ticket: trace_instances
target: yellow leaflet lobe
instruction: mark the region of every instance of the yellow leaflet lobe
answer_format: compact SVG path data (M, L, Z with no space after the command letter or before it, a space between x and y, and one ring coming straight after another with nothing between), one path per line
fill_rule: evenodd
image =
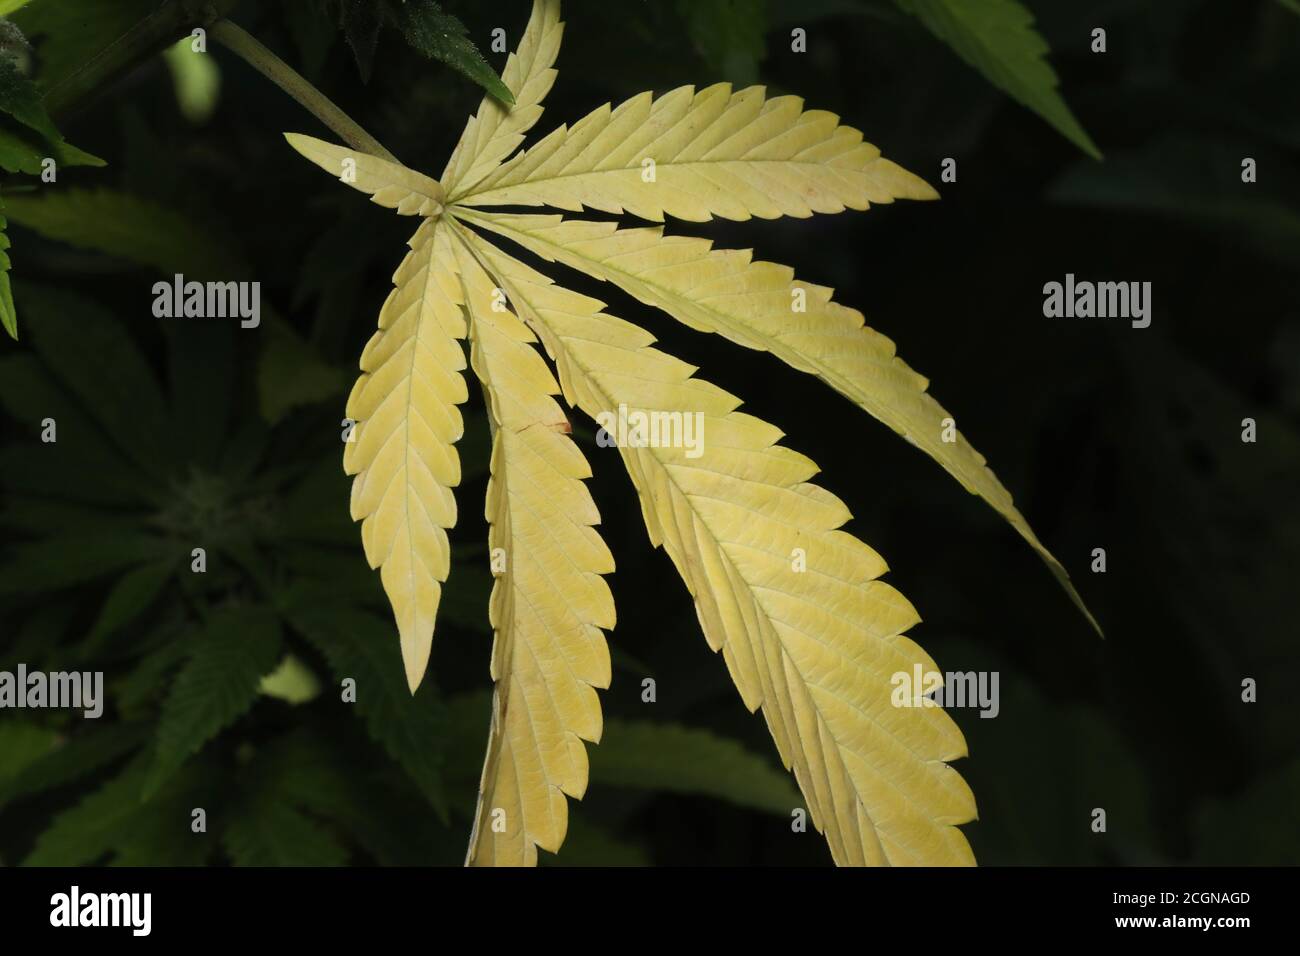
M495 432L486 508L495 580L489 614L495 633L491 670L495 685L491 732L467 863L479 865L536 865L538 847L558 853L567 829L566 795L580 799L588 783L587 756L582 741L599 741L602 721L595 687L609 687L611 661L601 628L614 627L614 602L602 575L613 570L613 559L594 527L600 516L582 480L591 475L587 462L568 434L567 418L552 397L560 390L533 342L533 333L504 305L496 285L459 237L456 246L470 326L472 367L485 384Z
M684 447L620 447L622 457L639 493L650 537L668 553L693 596L706 639L722 655L747 707L761 709L784 763L796 776L815 824L825 834L836 862L845 865L884 864L949 865L975 862L958 825L975 818L974 798L959 774L945 763L967 753L957 725L938 707L892 705L893 675L937 671L934 662L903 633L918 620L914 608L895 589L878 580L886 564L872 549L839 528L850 516L842 501L807 480L818 470L811 460L777 444L781 433L771 425L737 411L738 398L692 376L693 368L649 346L653 339L643 329L601 313L602 303L571 292L473 237L514 305L557 362L566 399L597 419L625 404L629 413L702 415L702 450L696 458Z
M429 177L408 168L362 152L328 143L302 134L286 133L285 138L296 151L326 171L357 190L370 194L374 202L395 210L401 215L437 216L443 209L443 191L441 186Z
M346 415L356 423L344 452L344 470L354 477L351 500L351 517L362 522L362 539L369 566L378 568L396 618L406 676L412 692L419 685L427 665L441 588L449 572L449 546L446 531L456 521L456 505L451 490L460 481L460 464L454 445L464 432L458 405L468 398L462 372L466 362L458 340L466 335L461 292L448 226L436 220L424 220L410 242L410 249L394 276L394 287L380 312L379 327L361 355L361 374L348 400Z
M502 79L515 98L514 107L507 107L490 96L485 96L476 115L470 118L441 178L452 202L493 170L522 143L524 136L543 114L542 101L554 83L556 72L552 67L557 57L563 32L559 0L536 0L527 27L516 51L509 56Z
M1008 521L1040 555L1089 621L1097 628L1059 562L1040 543L978 451L956 429L953 417L926 392L929 382L896 356L894 342L865 326L862 313L832 301L832 289L797 280L787 266L753 260L747 251L713 249L709 240L664 235L662 228L619 229L616 224L540 215L503 215L458 208L459 216L518 243L546 259L559 262L616 285L643 302L659 308L696 330L718 333L743 346L769 352L796 369L812 373L927 453L972 493L980 495Z
M608 103L569 128L561 127L526 152L511 159L456 199L462 205L547 205L571 211L592 208L611 213L628 212L645 219L661 222L666 214L685 220L772 218L867 209L873 203L891 203L895 198L932 199L938 196L925 182L888 160L855 129L840 125L835 113L803 110L803 100L792 95L766 99L762 86L735 92L725 82L696 92L694 87L680 87L656 99L647 91L612 109Z

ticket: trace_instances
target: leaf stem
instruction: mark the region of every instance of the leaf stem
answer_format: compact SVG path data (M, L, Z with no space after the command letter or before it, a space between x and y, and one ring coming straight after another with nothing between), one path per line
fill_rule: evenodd
M225 46L275 83L352 147L362 152L379 157L394 163L400 163L396 157L315 87L254 37L229 20L222 19L213 23L209 29L210 36Z

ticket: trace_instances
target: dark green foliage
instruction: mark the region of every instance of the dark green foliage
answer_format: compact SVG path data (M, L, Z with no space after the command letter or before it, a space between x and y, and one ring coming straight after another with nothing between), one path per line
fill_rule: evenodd
M39 65L36 75L37 86L45 92L65 81L88 62L125 36L135 24L162 6L165 0L33 0L14 14L13 19L35 49Z
M245 805L224 834L224 845L233 863L240 866L340 866L347 862L348 852L323 827L295 807L268 797Z
M447 814L439 748L429 745L452 732L439 699L429 688L411 695L398 660L387 641L393 629L379 616L328 607L328 595L317 591L313 596L293 602L301 606L290 611L292 620L326 657L339 682L352 681L357 713L364 719L373 738L408 772L411 778L445 821Z
M48 115L37 87L23 71L23 66L30 58L30 49L20 29L9 21L0 19L0 115L0 170L36 175L44 172L47 159L61 165L104 165L103 161L68 144ZM7 234L6 204L0 200L0 327L16 340L18 324L10 277L11 262L8 251L12 244Z
M338 23L354 56L362 77L368 81L370 76L381 29L384 22L386 4L380 0L334 0L333 6L337 8Z
M895 0L902 9L918 18L922 24L997 87L1025 106L1037 113L1086 153L1100 160L1098 149L1056 89L1059 80L1047 61L1048 45L1034 25L1032 12L1018 0Z
M393 10L396 23L410 46L424 55L447 64L467 76L505 104L514 104L513 96L467 35L464 25L456 18L445 13L435 0L402 0Z
M766 0L677 0L677 10L698 53L710 66L721 74L719 78L743 87L757 81L759 64L765 54L765 28L767 24Z
M504 103L513 103L513 97L494 69L484 58L462 22L456 17L445 12L436 0L326 0L328 7L332 9L364 79L369 82L382 29L389 25L398 32L412 49L427 57L444 63L473 81Z
M67 143L47 113L37 87L22 71L19 60L8 52L0 51L0 110L5 116L0 118L0 167L10 172L19 171L34 174L41 172L41 161L50 156L61 165L82 165L103 166L105 161L81 151ZM0 24L14 28L1 19ZM16 34L20 43L22 34Z
M203 633L190 638L186 660L174 682L160 714L154 762L145 792L150 794L206 742L250 710L258 694L262 677L272 671L278 658L282 640L279 621L271 610L233 607L214 610L204 624Z

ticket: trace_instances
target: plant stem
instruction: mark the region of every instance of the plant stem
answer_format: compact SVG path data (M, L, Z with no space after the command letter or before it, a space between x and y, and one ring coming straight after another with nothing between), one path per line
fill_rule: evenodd
M107 88L112 80L132 69L178 40L196 26L206 26L232 9L239 0L171 0L135 24L131 29L48 90L44 98L46 111L57 120L86 103Z
M352 147L362 152L382 158L394 163L399 163L396 157L316 88L255 38L232 22L224 19L214 22L209 29L210 35L275 83Z

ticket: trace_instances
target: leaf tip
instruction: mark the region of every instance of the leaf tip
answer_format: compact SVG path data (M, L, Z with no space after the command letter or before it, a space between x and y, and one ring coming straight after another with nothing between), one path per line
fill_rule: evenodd
M493 96L505 105L512 108L516 105L516 100L512 92L502 81L499 80L488 88Z
M1088 608L1062 565L1044 549L1041 552L1053 573L1076 607L1082 614L1100 639L1105 640L1105 635L1098 621Z
M404 672L409 692L413 697L418 690L425 674L427 663L427 653L422 657L418 655L409 654L403 645L403 655Z

